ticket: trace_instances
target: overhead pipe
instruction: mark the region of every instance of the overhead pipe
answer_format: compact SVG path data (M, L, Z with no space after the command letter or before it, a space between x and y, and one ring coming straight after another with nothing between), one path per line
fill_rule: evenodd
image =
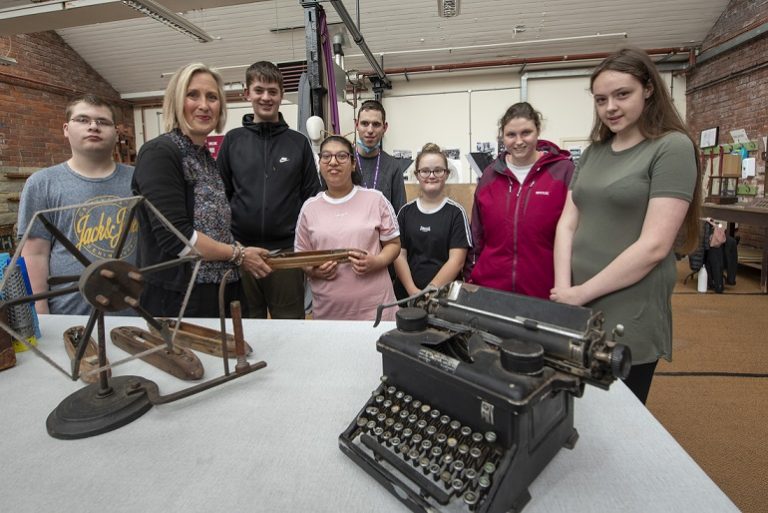
M390 75L399 74L444 71L456 71L485 68L547 63L603 59L614 52L598 52L592 53L555 56L548 56L533 58L520 58L447 64L429 65L409 67L387 68L382 71ZM670 47L644 50L650 55L658 55L684 53L688 53L691 47ZM373 75L373 71L365 71L360 73L367 76Z
M349 31L353 39L362 52L374 71L366 75L370 78L374 74L377 78L379 88L391 88L391 82L382 68L368 47L364 39L341 0L330 0L330 2ZM377 88L377 84L374 83L374 88Z

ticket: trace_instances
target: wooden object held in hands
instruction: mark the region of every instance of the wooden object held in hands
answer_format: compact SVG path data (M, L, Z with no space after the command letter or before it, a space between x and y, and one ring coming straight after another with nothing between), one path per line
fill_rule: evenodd
M315 267L323 264L328 261L347 262L352 251L366 253L365 251L357 249L335 249L333 250L327 250L296 252L283 252L268 256L265 260L268 265L274 270L283 269L300 268L308 266Z

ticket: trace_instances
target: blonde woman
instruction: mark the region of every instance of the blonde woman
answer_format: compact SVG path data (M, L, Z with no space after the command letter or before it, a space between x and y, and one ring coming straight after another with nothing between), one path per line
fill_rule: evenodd
M143 145L138 156L132 184L133 193L146 197L192 244L204 258L184 315L194 317L218 317L218 288L227 270L234 268L236 272L230 273L226 290L226 304L240 297L239 266L260 277L272 272L262 258L268 252L260 248L244 248L235 242L231 233L231 211L216 164L206 147L206 137L214 130L221 132L227 120L222 78L217 73L199 62L183 67L174 74L166 89L163 104L164 127L166 132ZM185 264L146 274L140 304L153 315L170 316L178 314L191 275L192 265ZM140 230L138 259L139 267L145 267L185 255L189 249L172 234L153 216L143 209L139 213Z
M400 227L402 248L395 264L396 273L395 292L399 299L415 294L429 285L440 287L456 279L464 264L468 250L471 246L470 228L466 213L460 204L448 198L445 193L445 184L450 172L445 154L437 144L429 143L423 147L416 160L415 173L420 189L418 198L404 205L397 214Z

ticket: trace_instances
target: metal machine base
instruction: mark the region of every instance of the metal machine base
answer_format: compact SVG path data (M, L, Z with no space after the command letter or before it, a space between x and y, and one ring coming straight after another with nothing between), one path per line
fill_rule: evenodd
M155 383L138 376L119 376L111 379L107 391L102 391L98 383L83 388L64 399L48 417L46 423L47 431L52 437L60 439L76 439L90 437L116 429L131 422L146 413L152 406L146 391L146 386Z

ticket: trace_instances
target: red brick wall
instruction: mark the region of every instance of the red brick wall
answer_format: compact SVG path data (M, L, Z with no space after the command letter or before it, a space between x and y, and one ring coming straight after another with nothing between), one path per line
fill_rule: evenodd
M66 160L70 157L69 145L62 132L65 106L75 97L87 92L119 102L118 121L133 129L133 119L131 105L120 101L118 92L95 71L55 32L45 32L0 38L0 55L16 59L17 65L0 66L0 225L15 222L15 207L13 200L23 185L23 180L7 180L7 173L26 173Z
M759 141L768 134L768 32L759 37L695 66L687 77L687 119L691 132L696 136L705 128L720 127L719 143L732 143L729 130L744 128L750 140ZM702 51L715 47L768 21L768 12L765 0L732 0L704 40ZM763 196L765 189L765 162L760 156L765 149L760 141L759 151L749 154L757 158L758 177L751 182L759 188L758 196ZM764 242L760 230L744 226L739 228L743 243L761 248ZM749 201L752 197L743 197L742 201Z

